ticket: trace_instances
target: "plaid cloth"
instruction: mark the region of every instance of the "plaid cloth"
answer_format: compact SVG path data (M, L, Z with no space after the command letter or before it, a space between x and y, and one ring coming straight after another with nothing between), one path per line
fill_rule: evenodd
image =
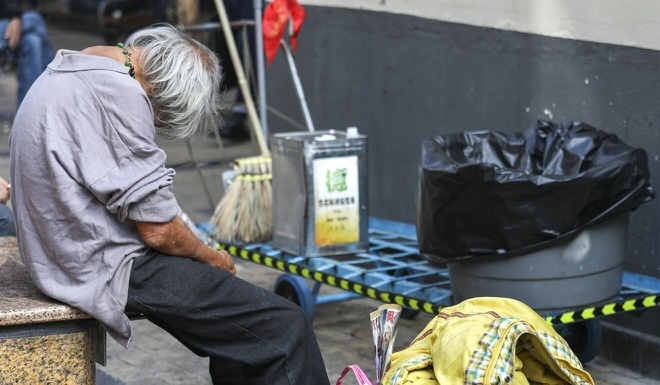
M436 385L511 384L515 385L546 384L594 385L593 380L585 370L564 339L535 312L526 305L514 299L483 297L465 301L457 305L443 309L405 350L393 353L391 367L385 374L382 383L390 385Z

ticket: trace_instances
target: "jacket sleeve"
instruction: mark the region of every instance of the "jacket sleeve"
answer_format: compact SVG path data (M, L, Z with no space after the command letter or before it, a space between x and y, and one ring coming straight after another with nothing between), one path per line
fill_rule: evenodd
M95 147L99 150L94 153L95 157L81 161L93 168L96 162L99 170L103 168L100 164L112 159L108 164L115 164L108 172L88 187L104 203L109 211L117 216L119 221L129 220L151 222L169 222L180 210L172 189L175 171L165 166L166 153L156 145L154 138L153 113L147 97L137 83L125 75L121 75L108 85L96 84L95 88L103 106L108 125L113 128L105 132L111 133L109 147L102 145ZM118 89L126 90L119 99L111 94ZM108 142L108 137L104 140L99 137L99 142Z

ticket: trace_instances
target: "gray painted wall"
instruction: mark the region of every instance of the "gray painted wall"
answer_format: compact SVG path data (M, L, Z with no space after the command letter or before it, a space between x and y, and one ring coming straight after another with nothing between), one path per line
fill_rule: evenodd
M422 140L437 134L482 129L510 132L525 131L539 119L584 121L600 129L614 133L630 145L645 148L649 155L652 182L659 191L660 171L660 51L547 37L378 12L307 6L307 17L301 33L296 61L316 129L344 129L348 126L356 126L369 137L369 211L372 216L414 223L418 171ZM631 215L630 243L626 269L660 278L658 254L660 245L660 198L643 205ZM267 71L268 104L304 123L284 55L280 52L274 63ZM617 321L634 328L658 334L660 327L648 321L653 315L640 318L622 316ZM270 133L299 130L271 113L268 119ZM660 314L656 309L645 314Z

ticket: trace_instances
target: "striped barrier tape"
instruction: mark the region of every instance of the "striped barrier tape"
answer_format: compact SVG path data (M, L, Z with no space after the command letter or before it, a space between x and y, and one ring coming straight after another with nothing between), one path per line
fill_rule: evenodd
M592 307L588 307L581 310L569 311L545 317L546 322L552 325L564 324L589 320L602 317L629 312L640 311L656 306L660 306L660 294L642 294L641 296L633 298L622 299L618 301L615 301Z
M443 307L431 302L387 291L380 290L357 282L326 273L315 271L269 256L264 256L257 252L251 251L232 245L225 245L216 243L216 249L225 250L234 257L292 274L366 297L386 303L395 303L407 308L432 314L437 314ZM611 315L643 310L660 305L660 293L651 295L642 293L637 297L623 299L592 307L588 307L581 310L567 311L543 317L549 325L567 324L575 322L584 321Z

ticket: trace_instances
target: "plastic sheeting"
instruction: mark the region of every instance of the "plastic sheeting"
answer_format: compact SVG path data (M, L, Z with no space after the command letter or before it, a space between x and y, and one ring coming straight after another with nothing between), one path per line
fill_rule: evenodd
M540 121L525 133L508 134L489 131L473 131L434 137L424 141L417 204L417 228L420 253L431 262L444 262L476 257L514 255L535 251L571 239L587 226L606 221L637 207L656 196L651 185L646 150L628 146L615 135L601 131L582 122L557 122Z

